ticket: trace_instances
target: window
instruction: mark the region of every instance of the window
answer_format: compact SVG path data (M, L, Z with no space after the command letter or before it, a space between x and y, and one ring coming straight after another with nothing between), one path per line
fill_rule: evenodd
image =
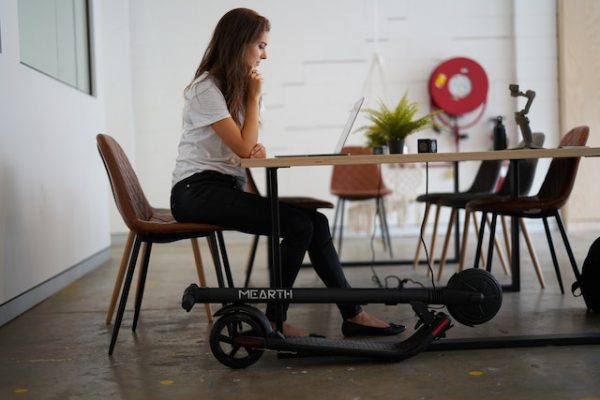
M87 93L91 93L90 53L88 22L88 0L18 0L20 51L20 59L22 63L78 89Z

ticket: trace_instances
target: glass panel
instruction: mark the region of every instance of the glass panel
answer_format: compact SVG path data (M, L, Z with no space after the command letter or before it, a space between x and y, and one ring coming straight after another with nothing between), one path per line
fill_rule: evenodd
M20 52L21 62L35 69L81 90L87 93L91 93L90 76L88 25L88 13L87 0L19 0L18 6L19 20Z

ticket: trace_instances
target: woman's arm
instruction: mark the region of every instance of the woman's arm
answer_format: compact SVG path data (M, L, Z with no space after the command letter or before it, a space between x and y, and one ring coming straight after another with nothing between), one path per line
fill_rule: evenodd
M262 77L258 71L252 70L249 75L248 90L244 120L241 130L231 117L216 122L211 125L215 131L222 139L227 146L237 155L242 158L262 158L266 157L265 147L258 143L259 119L259 112L262 81Z

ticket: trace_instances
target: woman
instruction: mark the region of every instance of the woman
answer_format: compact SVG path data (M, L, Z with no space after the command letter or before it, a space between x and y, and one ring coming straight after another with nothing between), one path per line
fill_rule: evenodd
M267 58L266 50L270 26L269 21L252 10L240 8L227 12L219 21L194 77L184 91L183 132L179 145L171 195L171 209L177 221L209 223L252 234L270 235L270 210L267 198L244 192L245 172L240 163L241 158L266 158L266 148L258 142L260 101L263 79L258 69L261 61ZM333 245L326 216L314 211L307 211L284 204L280 204L282 278L284 287L292 287L307 251L317 273L328 288L349 287L343 274L339 259ZM338 304L344 320L342 330L345 336L366 335L393 335L404 331L404 326L387 323L365 312L358 305ZM303 336L309 333L285 322L282 333L287 336ZM276 321L276 306L268 303L266 313L270 321ZM286 320L287 304L284 308L283 320Z

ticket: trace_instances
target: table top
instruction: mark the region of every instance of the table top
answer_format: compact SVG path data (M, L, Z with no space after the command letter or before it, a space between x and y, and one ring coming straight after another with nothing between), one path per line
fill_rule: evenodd
M543 158L588 157L600 157L600 147L574 146L550 149L521 149L488 151L466 152L436 153L394 154L378 155L341 155L319 156L305 156L256 159L242 159L241 166L248 168L283 168L301 166L342 165L375 164L406 163L437 162L472 161L481 160L503 160Z

